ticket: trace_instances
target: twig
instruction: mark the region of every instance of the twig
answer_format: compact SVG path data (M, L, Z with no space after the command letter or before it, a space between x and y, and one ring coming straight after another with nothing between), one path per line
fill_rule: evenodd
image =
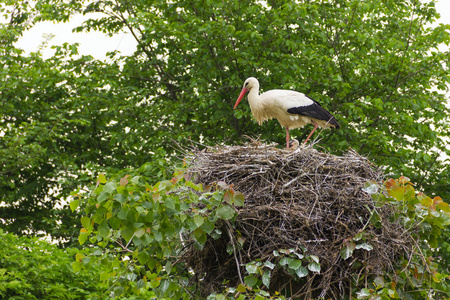
M227 232L229 236L231 244L232 244L233 248L233 252L236 264L236 266L239 278L242 285L244 285L244 284L240 270L240 265L241 265L238 259L236 254L237 252L235 244L234 238L231 232L232 227L229 221L227 219L226 223L228 228L227 227Z

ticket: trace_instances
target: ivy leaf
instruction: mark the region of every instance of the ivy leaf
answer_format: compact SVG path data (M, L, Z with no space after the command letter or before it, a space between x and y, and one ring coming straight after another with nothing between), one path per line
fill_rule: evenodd
M288 262L288 266L292 269L295 270L299 269L300 265L301 267L302 261L300 260L294 259L290 259L289 264Z
M373 250L373 246L371 244L367 243L360 243L362 244L357 244L355 248L358 249L363 249L369 251Z
M370 290L366 288L362 288L364 289L361 289L361 291L356 292L357 296L357 299L365 299L371 295Z
M345 260L352 256L353 252L354 251L356 247L355 243L351 242L348 242L340 251L341 257Z
M306 267L300 266L296 271L297 276L300 278L305 277L308 273L308 269ZM320 272L320 267L319 270Z
M312 262L308 264L308 269L313 272L320 273L321 268L319 263L313 262Z
M362 190L370 195L377 194L379 191L379 187L378 183L372 180L368 180L370 181L365 182L364 187L363 186Z
M275 264L273 264L273 263L269 261L265 261L264 264L264 266L268 267L269 269L273 270L274 266L275 268Z
M248 264L246 264L246 269L249 274L253 274L257 273L258 269L258 266L254 265L256 264L250 263Z

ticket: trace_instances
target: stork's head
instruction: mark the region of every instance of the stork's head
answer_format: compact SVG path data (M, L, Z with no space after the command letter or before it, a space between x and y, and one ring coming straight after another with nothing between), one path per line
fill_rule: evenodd
M253 88L259 89L259 83L257 79L253 77L250 77L245 80L243 87L237 100L233 109L236 109L237 106L240 102L246 93L252 89Z

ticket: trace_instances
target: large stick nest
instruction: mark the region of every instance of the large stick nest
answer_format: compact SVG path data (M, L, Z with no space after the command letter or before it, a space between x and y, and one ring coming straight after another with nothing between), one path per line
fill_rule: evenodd
M222 180L245 195L245 206L236 208L238 214L234 223L226 221L219 224L222 235L218 240L209 237L203 249L189 248L185 256L185 261L195 273L205 295L222 290L226 286L237 286L245 275L245 264L255 260L276 262L281 258L274 255L274 250L295 249L299 254L306 247L306 253L320 258L321 273L311 272L303 279L298 279L283 268L274 269L271 277L270 292L279 291L291 298L331 297L337 299L351 289L351 279L356 280L365 276L383 273L390 269L399 255L410 247L408 235L399 225L388 221L393 209L387 206L377 206L371 196L362 190L365 183L370 180L382 183L382 172L366 159L352 151L340 156L323 153L309 147L302 147L294 151L287 149L279 150L272 145L255 144L244 146L223 146L201 151L195 151L189 156L190 166L188 172L197 182L206 186ZM361 232L373 249L356 249L351 257L344 260L339 251ZM374 211L380 216L376 227L370 220ZM231 254L225 250L231 245L236 250ZM240 246L238 239L245 242Z

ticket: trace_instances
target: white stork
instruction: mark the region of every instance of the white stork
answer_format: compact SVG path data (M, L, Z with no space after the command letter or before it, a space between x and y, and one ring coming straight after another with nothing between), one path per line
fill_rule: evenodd
M286 148L289 148L289 129L302 127L310 123L314 125L314 128L304 142L303 145L307 142L317 128L318 127L329 128L331 127L336 128L340 127L334 116L332 115L313 99L302 93L290 90L271 90L259 95L259 83L256 78L252 77L245 80L244 85L234 107L234 110L248 91L248 98L249 104L253 115L259 125L268 120L275 118L279 121L280 125L286 129Z

